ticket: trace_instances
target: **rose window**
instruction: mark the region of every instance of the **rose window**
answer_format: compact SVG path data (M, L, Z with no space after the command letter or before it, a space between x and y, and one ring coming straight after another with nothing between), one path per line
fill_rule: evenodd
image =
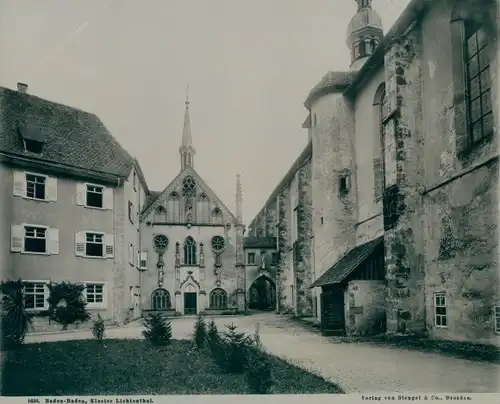
M155 249L157 253L162 253L167 249L168 245L168 238L164 235L156 235L153 240L153 244Z
M216 252L221 252L225 247L225 241L223 237L219 236L214 236L211 242L213 251Z

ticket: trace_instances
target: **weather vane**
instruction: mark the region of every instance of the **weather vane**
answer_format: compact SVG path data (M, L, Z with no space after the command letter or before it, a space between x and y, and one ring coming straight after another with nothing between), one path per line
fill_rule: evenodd
M186 98L185 102L187 106L189 103L189 85L187 85L186 88Z

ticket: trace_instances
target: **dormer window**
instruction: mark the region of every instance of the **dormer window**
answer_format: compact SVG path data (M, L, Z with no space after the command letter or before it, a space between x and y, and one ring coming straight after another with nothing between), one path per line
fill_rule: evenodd
M36 140L23 139L24 147L24 151L34 153L38 154L42 154L43 144L42 142L34 141Z

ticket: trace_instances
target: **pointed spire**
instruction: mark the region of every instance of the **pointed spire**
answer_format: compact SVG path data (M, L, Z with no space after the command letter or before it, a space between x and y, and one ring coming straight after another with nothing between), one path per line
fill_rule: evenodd
M241 182L241 175L237 173L236 180L236 215L239 223L241 224L242 222L242 202L243 196Z
M181 171L187 166L194 167L194 160L195 150L192 143L191 126L190 121L189 104L190 106L189 97L189 86L187 86L186 91L184 122L182 140L181 147L179 148L179 152L181 156Z

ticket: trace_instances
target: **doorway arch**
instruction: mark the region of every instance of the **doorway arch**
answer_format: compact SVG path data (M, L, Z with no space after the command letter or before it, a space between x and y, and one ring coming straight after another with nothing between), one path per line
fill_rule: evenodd
M249 309L259 310L266 311L271 311L276 309L276 286L274 281L270 278L264 275L262 275L255 280L251 285L249 289Z

